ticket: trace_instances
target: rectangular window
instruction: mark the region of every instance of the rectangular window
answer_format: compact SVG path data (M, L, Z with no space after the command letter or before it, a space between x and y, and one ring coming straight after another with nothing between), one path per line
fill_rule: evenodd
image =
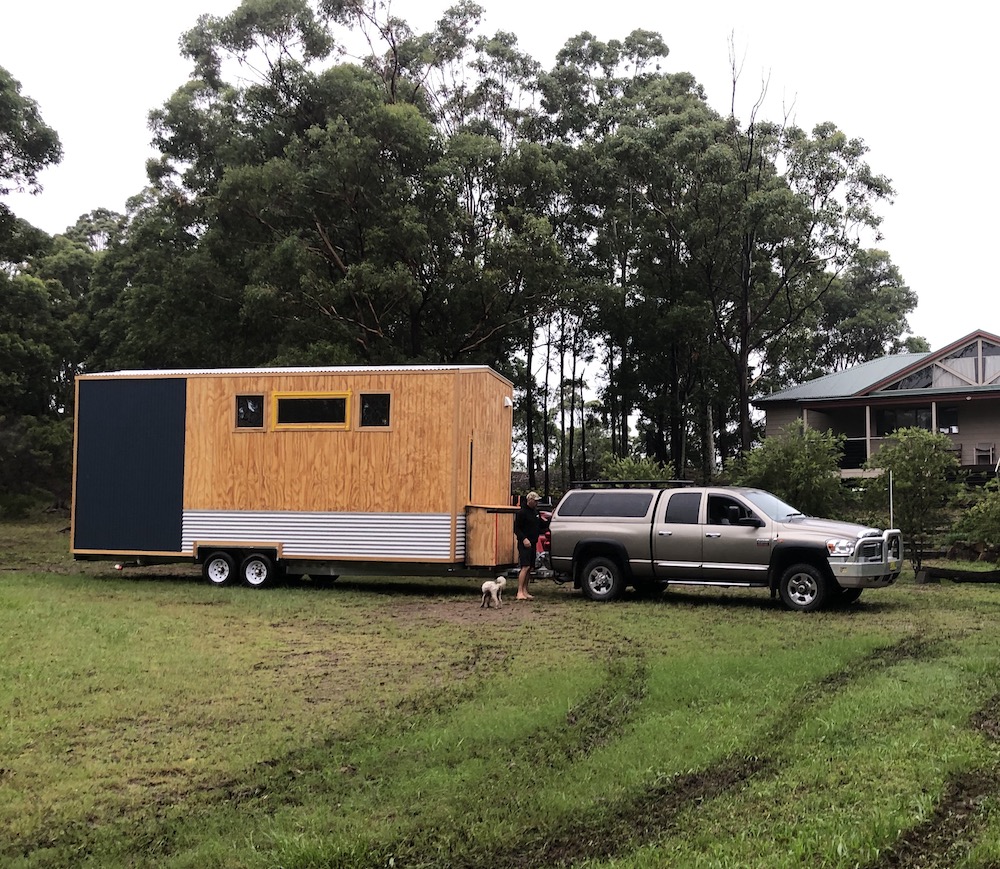
M240 429L264 429L264 395L236 395L236 413L235 428Z
M898 429L916 427L931 430L931 407L920 407L918 408L888 408L876 409L875 420L876 436L881 437L888 436Z
M696 492L682 492L671 495L667 507L664 522L674 524L698 524L701 499L701 494Z
M645 516L653 498L652 494L637 492L609 491L582 491L570 493L559 506L559 515L564 516L586 516L636 518Z
M274 397L275 412L274 417L276 429L339 429L344 430L348 428L348 405L349 393L318 394L314 393L276 393Z
M391 427L391 397L389 393L361 393L359 397L358 428L374 428L387 429Z

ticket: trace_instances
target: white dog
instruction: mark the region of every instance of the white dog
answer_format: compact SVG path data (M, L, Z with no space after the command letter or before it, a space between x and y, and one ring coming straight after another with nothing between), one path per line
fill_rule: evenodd
M494 580L488 580L483 583L481 588L482 592L482 599L481 608L485 607L489 608L494 602L499 609L502 605L502 593L506 583L506 578L503 576L499 576Z

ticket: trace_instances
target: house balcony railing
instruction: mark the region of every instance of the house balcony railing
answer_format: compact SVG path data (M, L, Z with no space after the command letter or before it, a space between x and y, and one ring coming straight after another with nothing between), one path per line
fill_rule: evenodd
M882 437L873 437L869 439L864 437L846 438L844 444L844 455L840 463L842 471L852 471L862 469L868 458L876 454L886 438ZM976 456L971 455L964 457L962 443L956 442L953 437L951 450L962 467L983 466L988 467L996 463L989 460L995 458L992 451L987 455L977 447Z

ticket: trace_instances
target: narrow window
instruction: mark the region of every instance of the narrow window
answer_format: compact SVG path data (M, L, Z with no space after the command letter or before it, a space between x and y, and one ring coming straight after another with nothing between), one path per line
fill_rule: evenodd
M336 393L334 394L275 394L275 429L288 429L313 428L320 429L348 429L347 409L348 393Z
M389 393L361 393L359 400L360 405L359 416L359 428L391 428L391 397Z
M262 429L264 425L264 395L236 395L236 415L235 426L239 429Z

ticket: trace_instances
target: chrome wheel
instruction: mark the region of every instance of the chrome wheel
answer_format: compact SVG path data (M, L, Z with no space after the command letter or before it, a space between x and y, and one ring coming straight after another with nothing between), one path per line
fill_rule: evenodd
M827 585L826 581L818 569L808 564L794 565L785 571L781 579L779 590L783 603L790 609L801 611L811 611L820 608L827 597Z
M592 601L608 601L617 598L625 587L621 567L614 561L607 558L601 557L593 559L585 566L581 578L581 586L583 593Z

